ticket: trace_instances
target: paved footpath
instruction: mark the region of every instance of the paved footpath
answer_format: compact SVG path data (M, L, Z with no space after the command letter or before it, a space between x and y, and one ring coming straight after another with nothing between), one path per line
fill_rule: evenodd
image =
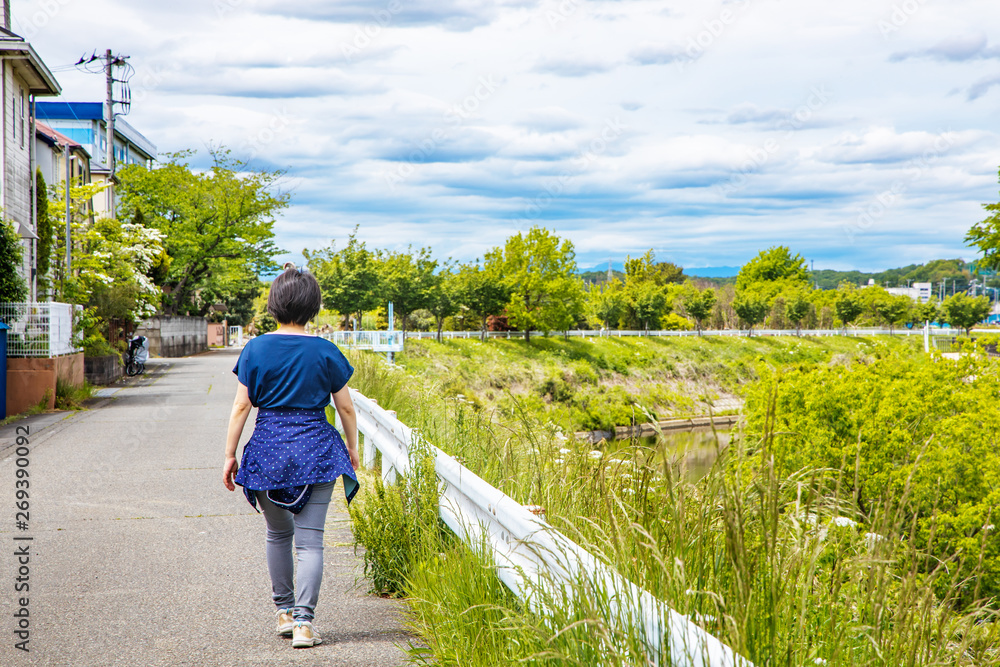
M189 358L151 360L146 374L88 411L35 416L0 429L0 666L31 665L89 667L348 665L357 666L401 665L409 638L402 627L399 603L367 596L352 541L342 490L338 485L327 523L324 582L315 623L325 643L310 649L291 649L290 640L276 636L264 548L264 521L238 492L226 492L221 481L224 442L235 386L235 351L217 351ZM30 518L26 532L15 525L16 426L29 423ZM30 545L29 581L30 654L16 649L15 616L23 593L15 593L18 546ZM250 437L253 413L243 436ZM15 537L32 537L34 541L15 541Z

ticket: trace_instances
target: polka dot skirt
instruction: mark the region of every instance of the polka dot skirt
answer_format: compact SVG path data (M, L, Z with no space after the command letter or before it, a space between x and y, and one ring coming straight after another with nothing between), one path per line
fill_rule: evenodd
M252 491L279 489L333 481L342 476L348 503L352 500L358 489L357 479L345 444L339 433L327 420L324 410L290 408L268 409L260 408L258 413L253 434L244 449L241 465L235 477L235 482L243 487L248 500L256 509L256 499Z

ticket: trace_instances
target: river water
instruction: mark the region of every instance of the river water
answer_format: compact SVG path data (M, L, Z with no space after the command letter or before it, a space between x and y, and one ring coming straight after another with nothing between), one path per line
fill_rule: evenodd
M718 452L729 445L731 438L731 429L718 427L714 430L704 427L682 430L666 430L655 436L609 442L611 450L631 445L636 445L657 450L657 458L683 470L685 477L693 481L700 479L708 473L718 456Z

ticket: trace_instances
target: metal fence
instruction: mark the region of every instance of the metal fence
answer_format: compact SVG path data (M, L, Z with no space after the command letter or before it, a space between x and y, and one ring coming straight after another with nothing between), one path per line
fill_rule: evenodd
M319 336L335 343L340 347L375 351L380 352L398 352L403 350L403 331L336 331L335 332L323 333Z
M754 667L750 663L685 616L636 586L507 495L493 487L436 447L430 446L440 487L439 512L442 520L473 549L487 548L503 583L535 610L540 612L533 594L541 586L555 593L571 589L582 580L604 589L608 603L607 616L618 623L641 630L650 662L657 665L661 655L674 667ZM358 430L364 437L363 466L374 467L377 450L381 455L382 477L390 483L399 475L407 475L410 463L409 449L414 437L413 431L374 401L351 389L358 419Z
M904 335L923 335L924 331L923 327L910 329L900 327L892 330L879 328L817 329L755 329L751 331L736 329L689 331L657 330L572 330L564 332L550 332L550 336L557 337L609 338L622 337L676 337L709 336L742 337L751 336L810 336L814 337L839 336ZM478 339L482 334L478 331L442 331L442 337L452 339ZM487 338L520 339L524 337L524 331L511 331L507 332L487 332ZM426 339L436 338L437 332L413 331L406 334L407 338ZM531 337L543 336L542 332L532 331ZM937 328L932 328L932 334L938 332ZM942 332L952 332L948 328Z
M83 311L82 306L55 302L48 303L0 303L0 320L9 326L7 341L8 345L7 357L54 357L82 351L82 341L79 336L74 336L74 323Z

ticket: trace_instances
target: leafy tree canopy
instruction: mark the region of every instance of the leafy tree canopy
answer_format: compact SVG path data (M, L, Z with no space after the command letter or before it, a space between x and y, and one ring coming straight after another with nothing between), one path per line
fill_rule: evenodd
M486 264L495 275L501 275L511 294L506 308L509 321L516 327L525 331L527 340L531 330L549 331L570 329L576 322L576 314L583 310L583 288L579 277L575 275L576 267L575 254L572 243L542 228L534 227L526 234L521 233L508 238L503 249L497 249L487 255Z
M456 275L455 294L457 300L479 319L481 336L485 340L488 317L500 315L511 297L512 290L502 276L502 256L494 253L483 266L478 261L461 265Z
M963 329L968 333L971 328L986 318L990 311L991 306L990 301L986 296L971 297L963 293L958 293L947 298L941 305L940 310L941 318L952 326Z
M982 264L995 271L1000 270L1000 203L989 203L982 206L989 214L987 218L974 225L967 234L965 240L969 243L976 246L983 254Z
M742 267L737 277L736 284L737 292L751 289L755 289L770 300L778 293L792 289L808 286L809 280L805 260L798 254L792 255L790 249L784 246L775 246L761 252L753 259Z
M281 172L254 171L244 162L233 158L227 149L212 151L213 167L206 172L196 172L185 162L192 152L170 154L166 163L154 169L147 169L141 165L128 165L119 172L119 217L130 220L140 216L144 224L164 234L164 247L171 260L163 285L170 292L163 309L169 314L192 311L202 313L212 304L198 303L197 292L226 275L242 277L248 272L259 276L279 269L272 257L281 252L273 243L275 216L288 205L289 195L275 192Z
M376 253L368 250L365 244L357 239L357 226L349 236L347 245L340 250L336 250L335 242L331 242L330 247L316 251L303 250L309 270L315 275L322 289L325 307L336 311L345 316L356 314L359 323L363 312L375 309L380 303L380 276Z
M440 284L434 275L439 263L431 257L431 249L425 247L414 253L411 246L406 252L378 252L376 256L376 264L379 275L379 290L381 301L393 303L395 313L401 317L402 327L405 336L407 318L414 310L426 308L432 303L435 289Z

